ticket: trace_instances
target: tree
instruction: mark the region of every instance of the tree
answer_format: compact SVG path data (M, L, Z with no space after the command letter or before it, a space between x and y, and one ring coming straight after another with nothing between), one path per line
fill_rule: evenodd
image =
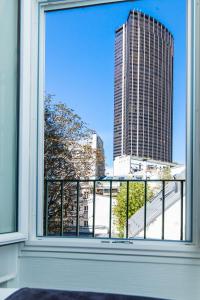
M96 160L100 160L105 158L97 150L92 148L91 143L91 137L94 131L88 128L86 123L82 121L81 117L78 115L64 103L56 103L52 95L47 95L45 99L44 116L44 178L47 180L61 180L87 178L91 176L93 165ZM45 206L45 214L48 219L48 227L47 231L51 233L59 233L61 226L61 213L63 214L64 226L65 226L64 230L69 231L76 221L76 211L77 187L76 182L68 182L64 184L63 203L63 211L61 212L61 182L52 182L48 184L48 195L44 195L48 202Z
M116 229L117 227L119 237L122 238L124 237L126 223L127 217L127 185L128 184L125 183L121 184L119 192L116 198L116 204L113 210L116 220ZM145 187L143 182L129 182L129 189L128 210L128 219L132 216L144 205L145 201ZM147 184L147 201L153 197L153 192Z

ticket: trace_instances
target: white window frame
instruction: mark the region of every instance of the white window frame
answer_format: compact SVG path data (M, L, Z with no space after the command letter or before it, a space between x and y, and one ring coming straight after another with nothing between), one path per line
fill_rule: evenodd
M29 66L28 64L30 60L28 56L29 51L28 47L29 41L28 41L23 29L21 29L25 27L26 21L29 16L27 15L28 11L27 3L23 0L19 3L20 33L20 44L18 45L20 48L20 68L19 66L20 71L19 90L20 90L19 97L19 138L18 143L19 147L18 154L18 174L19 178L18 183L18 213L17 211L18 225L17 232L8 233L4 234L0 234L0 246L5 245L22 242L28 239L28 203L29 183L29 162L28 158L29 154L29 144L27 138L29 135L29 126L24 127L24 124L28 124L29 121L28 106L25 105L27 97L29 97L29 86L27 80L25 85L23 83L28 76L29 70ZM24 13L26 10L26 16Z
M38 99L43 99L44 57L44 10L51 10L101 4L121 2L125 2L127 0L59 0L55 1L49 0L44 1L40 0L22 0L22 40L21 93L21 136L20 143L21 147L20 156L21 160L20 167L21 172L20 183L20 189L21 193L20 202L20 228L26 228L25 232L29 234L29 238L25 245L26 250L38 247L52 252L56 251L68 253L74 252L108 254L120 254L126 259L127 254L134 256L145 256L151 260L152 255L165 258L167 257L200 258L200 221L198 217L200 213L199 196L198 196L200 184L200 171L197 169L200 162L200 90L198 84L198 80L200 76L199 62L200 52L199 38L200 30L200 9L199 0L187 0L188 6L187 12L188 16L187 35L187 128L187 141L191 141L189 147L187 147L187 182L191 182L187 191L187 197L192 198L192 223L189 229L192 228L192 243L182 242L152 241L145 240L141 241L126 241L125 244L117 243L111 240L64 238L36 237L36 230L37 218L42 216L37 216L38 206L37 200L38 196L38 185L40 193L42 188L41 183L41 174L38 178L38 170L41 165L41 161L38 157L38 122L43 118L40 109L38 115ZM23 189L26 183L28 188ZM23 158L28 155L28 160ZM191 220L189 215L188 222ZM24 216L26 211L27 217Z

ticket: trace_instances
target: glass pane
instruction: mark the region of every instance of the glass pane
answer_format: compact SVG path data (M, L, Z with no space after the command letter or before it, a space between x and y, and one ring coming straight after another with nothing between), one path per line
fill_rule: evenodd
M62 235L121 238L185 240L185 195L186 105L186 1L154 0L143 0L45 12L45 71L44 156L44 175L46 187L49 183L49 193L45 193L46 221L52 224L57 222L59 226L51 227L48 234L58 234L63 229ZM54 184L54 190L52 186L53 180L64 184L63 197L63 212L61 208L61 197ZM75 190L67 182L71 180L79 181L79 190ZM77 195L79 195L78 215L74 210L77 205ZM73 197L66 197L71 192ZM71 228L66 226L71 221ZM177 11L181 12L177 19Z
M0 48L0 233L5 233L17 231L16 224L17 191L17 166L18 144L18 1L14 0L0 0L0 35L1 39Z

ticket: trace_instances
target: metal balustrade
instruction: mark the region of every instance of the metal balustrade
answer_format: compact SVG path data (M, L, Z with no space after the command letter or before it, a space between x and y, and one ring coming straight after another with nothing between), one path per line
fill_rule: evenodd
M180 236L177 240L184 241L185 211L185 180L181 179L165 180L157 180L150 179L146 180L138 179L94 179L96 180L89 179L75 180L45 179L45 186L44 213L44 235L48 236L57 235L64 237L70 236L98 238L97 230L105 230L107 227L107 235L102 237L113 238L119 237L112 234L113 220L113 200L115 200L122 184L126 184L126 220L124 228L124 235L123 239L132 239L136 238L137 234L130 236L131 219L135 216L129 216L129 210L130 192L134 187L130 184L138 182L143 185L144 193L144 202L142 207L135 213L140 221L138 232L143 233L142 239L148 239L147 232L149 224L148 216L148 209L154 210L153 215L161 218L161 240L166 240L165 235L166 228L165 219L167 209L180 200L180 211L177 222L180 224ZM108 219L108 226L96 224L96 218L97 212L96 207L96 203L98 195L105 196L109 204ZM88 203L92 204L90 211L92 210L92 220L91 224L85 223L81 226L80 221L83 215L88 213ZM159 191L157 191L152 198L148 199L148 189L153 183ZM83 208L85 202L87 209ZM105 195L101 193L105 190ZM118 183L118 188L115 187ZM134 227L134 220L132 228ZM158 208L156 212L156 207Z

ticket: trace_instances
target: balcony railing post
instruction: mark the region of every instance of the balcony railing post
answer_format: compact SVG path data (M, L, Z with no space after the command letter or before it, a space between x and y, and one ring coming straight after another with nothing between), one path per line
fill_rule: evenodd
M129 215L128 217L129 209L129 181L127 181L127 187L126 202L126 238L128 238L128 223Z
M63 227L64 229L63 222L63 206L64 192L64 183L63 181L59 182L61 183L61 213L60 228L60 235L63 236L63 230L64 232Z
M96 203L96 181L94 181L93 184L93 236L95 239L95 217Z
M46 195L45 199L46 197L45 202L45 235L48 236L48 221L49 223L48 216L48 196L49 198L48 185L49 183L47 179L46 182L46 186L45 197Z
M77 209L76 224L76 235L79 236L79 195L80 183L77 179Z
M181 182L181 188L180 192L181 196L181 202L180 200L181 206L181 213L180 217L181 217L180 236L180 240L183 240L183 193L184 195L183 184L184 183L181 179L180 184Z
M144 239L146 239L146 225L147 213L146 209L147 211L147 180L145 180L144 185Z
M162 183L162 240L164 240L165 228L165 180L163 180Z
M109 220L109 238L111 238L112 223L112 180L110 180L110 205Z

